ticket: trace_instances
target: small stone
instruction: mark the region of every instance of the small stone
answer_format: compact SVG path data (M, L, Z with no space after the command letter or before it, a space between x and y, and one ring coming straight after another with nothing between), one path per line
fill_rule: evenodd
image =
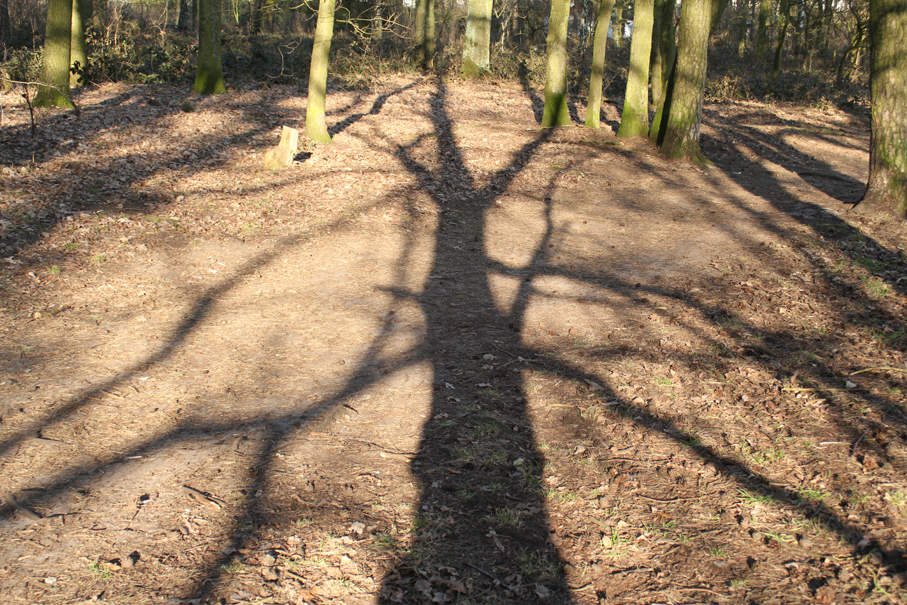
M265 566L274 566L277 562L277 557L275 551L267 551L260 556L260 563Z

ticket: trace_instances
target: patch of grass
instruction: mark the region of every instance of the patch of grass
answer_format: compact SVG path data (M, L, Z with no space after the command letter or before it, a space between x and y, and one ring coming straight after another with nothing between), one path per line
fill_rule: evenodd
M57 265L53 265L49 267L48 268L48 272L54 275L58 275L62 273L62 269L58 266Z
M221 564L218 568L219 573L228 574L235 573L243 570L245 566L242 562L234 559L227 563Z
M907 502L907 493L900 490L893 490L889 495L890 501L894 504L898 506L904 506Z
M91 257L90 262L94 264L99 264L104 262L107 260L105 256L101 254L96 254Z
M397 551L399 548L393 536L388 533L375 533L372 539L374 545L379 548L390 551Z
M88 569L89 571L100 579L109 579L112 575L111 571L101 566L97 561L89 562Z
M795 538L786 534L783 534L769 530L765 530L761 533L767 538L776 542L781 543L791 542L795 541Z
M873 276L867 276L862 279L864 287L869 294L877 298L882 298L890 296L892 293L891 287L883 280Z
M754 494L742 489L738 489L738 497L742 502L751 506L759 504L770 504L774 501L770 496L762 494Z
M80 245L78 242L70 242L68 243L67 243L63 246L64 250L70 251L74 251L79 249Z
M553 578L558 576L560 569L560 564L546 557L540 553L530 553L525 551L517 557L517 563L521 573L529 578Z
M545 498L551 502L571 502L577 500L579 497L579 493L569 490L560 491L553 489L548 489L545 493Z
M655 384L659 386L669 386L673 385L671 380L666 378L661 378L663 379L655 379Z
M798 497L802 500L813 502L822 502L828 497L828 493L821 490L811 489L803 489L798 491Z
M609 558L613 558L621 556L625 553L629 541L625 538L621 537L619 531L616 529L612 531L610 535L604 535L600 541L600 546L609 551L603 555Z
M708 554L713 557L720 558L725 556L725 550L720 547L714 546L707 549Z
M521 525L521 511L511 508L504 508L502 509L496 509L494 515L495 521L500 525L504 527L517 527Z

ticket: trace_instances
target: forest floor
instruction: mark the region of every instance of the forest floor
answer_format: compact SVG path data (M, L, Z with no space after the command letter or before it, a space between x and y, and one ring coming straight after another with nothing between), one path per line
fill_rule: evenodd
M4 93L0 143L0 588L4 603L200 604L515 603L907 603L907 331L907 237L902 223L851 212L866 177L867 121L842 112L748 102L706 106L702 143L713 167L664 160L648 141L615 139L616 106L606 106L607 127L541 131L538 92L510 83L463 83L398 77L361 92L333 91L328 102L334 144L310 147L279 174L260 167L282 125L301 126L305 101L292 86L250 89L199 100L182 87L103 85L80 95L81 114L39 111L34 138L20 97Z

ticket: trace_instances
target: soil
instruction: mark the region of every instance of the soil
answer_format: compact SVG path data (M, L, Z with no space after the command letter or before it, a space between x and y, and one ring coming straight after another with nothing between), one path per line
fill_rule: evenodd
M328 109L334 144L309 146L282 172L265 171L261 161L284 125L300 127L305 101L293 87L274 86L197 99L178 87L105 85L82 92L79 114L38 111L34 138L20 97L6 92L0 138L0 297L0 590L4 603L200 604L205 603L904 603L907 599L906 241L903 223L851 212L866 179L868 131L865 115L751 102L706 106L701 146L714 165L704 168L664 159L648 141L614 138L618 107L605 106L606 129L538 129L539 92L505 82L463 83L400 76L363 91L332 91Z

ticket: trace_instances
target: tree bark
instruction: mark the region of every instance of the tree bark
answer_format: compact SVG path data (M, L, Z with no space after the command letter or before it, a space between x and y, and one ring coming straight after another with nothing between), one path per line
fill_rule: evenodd
M662 97L665 85L676 55L676 33L674 23L675 0L655 0L655 18L653 26L652 46L652 60L650 74L653 101L659 103Z
M220 0L199 0L199 42L197 75L193 89L197 94L220 94L226 91L223 75L221 52L221 19Z
M70 97L69 85L70 77L70 52L73 0L49 0L41 79L41 84L32 105L48 107L55 106L67 108L74 107Z
M707 48L712 10L710 0L687 0L682 7L677 62L673 77L675 81L670 104L662 150L670 158L688 158L698 164L705 164L706 160L700 151L699 142L707 62Z
M780 73L781 67L781 62L782 54L790 19L789 16L789 7L788 0L781 0L779 15L779 29L772 67L772 80L776 79Z
M421 69L426 70L430 69L432 65L435 53L435 0L416 0L415 47L416 45L416 59Z
M331 137L327 129L325 113L327 77L334 22L335 0L320 0L309 75L308 93L306 115L306 136L313 141L321 143L331 143Z
M190 6L188 0L179 0L179 7L176 27L178 31L189 31L191 19Z
M907 218L907 62L903 45L907 37L907 0L870 0L870 45L871 131L869 179L867 190L858 206L862 212L892 214L902 219Z
M92 20L92 0L72 0L73 4L71 27L70 61L71 65L70 76L70 86L73 87L87 84L86 77L88 66L88 57L85 34L87 25Z
M9 42L11 32L9 12L9 0L0 0L0 62L5 62L7 59L7 46Z
M491 34L492 0L469 0L463 54L462 76L469 78L481 77L490 67L490 46Z
M547 60L544 109L541 127L547 127L568 126L572 124L566 100L567 86L567 68L568 64L567 49L567 39L570 5L570 0L552 0L549 21L547 41Z
M771 11L771 0L760 0L758 16L757 42L756 53L760 61L764 61L768 44L768 23Z
M627 82L620 127L617 136L622 137L647 136L649 129L648 117L649 99L649 65L651 56L652 34L654 18L654 0L636 0L635 2L629 73Z
M589 90L585 123L587 127L596 129L600 127L600 119L603 79L607 45L607 36L611 21L615 0L600 0L599 9L595 24L592 59Z

